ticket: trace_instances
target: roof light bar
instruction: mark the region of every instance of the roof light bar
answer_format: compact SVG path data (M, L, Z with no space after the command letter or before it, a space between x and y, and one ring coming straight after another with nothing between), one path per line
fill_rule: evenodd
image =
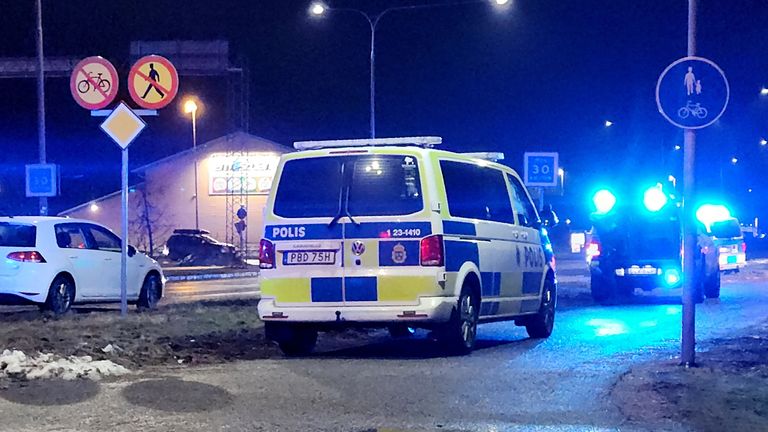
M376 146L407 145L413 145L427 147L431 147L437 145L442 144L442 137L427 136L423 137L407 137L385 138L360 139L338 140L308 141L294 142L294 148L298 150L304 150L328 148L345 147Z
M471 153L462 153L462 155L474 158L479 159L496 162L504 159L504 153L498 152L473 152Z

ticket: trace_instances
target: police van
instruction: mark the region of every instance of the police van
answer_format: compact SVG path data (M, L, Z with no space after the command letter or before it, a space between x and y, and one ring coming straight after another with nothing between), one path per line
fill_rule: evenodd
M298 152L282 155L265 210L264 236L260 243L261 295L258 311L266 327L267 337L276 341L287 355L305 355L315 348L318 331L352 326L389 328L393 336L401 335L411 328L427 328L448 351L463 355L474 349L478 322L510 320L525 328L532 338L547 338L553 330L556 298L555 260L550 242L530 197L514 170L488 159L504 158L499 154L459 154L435 149L443 140L438 137L403 138L300 142L293 144Z

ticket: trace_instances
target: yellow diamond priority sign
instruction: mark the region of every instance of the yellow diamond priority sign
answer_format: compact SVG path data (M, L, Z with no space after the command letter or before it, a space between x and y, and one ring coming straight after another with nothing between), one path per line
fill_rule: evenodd
M104 121L100 126L102 130L114 140L122 149L126 149L132 142L143 130L147 124L122 101Z

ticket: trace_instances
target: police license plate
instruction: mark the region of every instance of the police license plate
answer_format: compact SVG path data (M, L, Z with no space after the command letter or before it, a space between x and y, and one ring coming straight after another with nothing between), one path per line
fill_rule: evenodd
M320 250L315 251L288 251L284 252L283 265L310 265L333 264L335 263L336 251Z
M652 267L641 267L643 268L635 267L631 267L627 269L627 273L631 275L656 275L657 273L657 269Z

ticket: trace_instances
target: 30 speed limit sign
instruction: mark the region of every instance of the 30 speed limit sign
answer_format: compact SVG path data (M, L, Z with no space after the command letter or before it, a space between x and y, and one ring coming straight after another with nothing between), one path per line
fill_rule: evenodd
M526 152L524 155L524 183L528 186L557 186L558 160L558 153L554 152Z

